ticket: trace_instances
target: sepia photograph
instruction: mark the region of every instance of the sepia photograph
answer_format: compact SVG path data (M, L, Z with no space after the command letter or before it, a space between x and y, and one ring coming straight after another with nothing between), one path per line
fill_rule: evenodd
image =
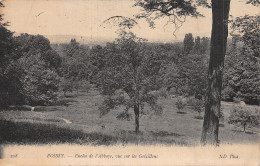
M134 165L260 165L260 0L0 0L0 165Z

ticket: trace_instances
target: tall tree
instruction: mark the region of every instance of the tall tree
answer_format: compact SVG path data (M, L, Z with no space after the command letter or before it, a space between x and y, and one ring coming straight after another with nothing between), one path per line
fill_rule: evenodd
M61 64L61 57L50 47L50 43L48 39L40 35L21 34L21 35L14 38L16 45L15 50L17 50L16 54L19 55L18 63L21 67L25 74L18 76L22 83L23 98L24 98L26 104L37 105L49 105L57 99L57 94L55 93L58 89L59 78L57 74Z
M228 27L227 23L229 15L230 4L230 0L211 0L212 14L213 18L211 40L210 56L208 78L208 86L206 96L206 103L205 112L201 142L203 144L218 144L219 119L222 82L223 68L226 49L226 45L228 33ZM138 17L151 17L152 14L155 13L156 17L153 18L160 18L160 16L168 16L178 29L178 23L184 23L186 16L193 16L197 17L201 15L197 10L197 5L206 7L210 7L206 0L187 1L181 0L168 0L164 1L160 0L136 0L136 6L140 6L144 8L147 14L143 14Z
M195 41L193 51L195 54L200 54L201 52L201 45L200 38L198 35L195 39Z
M204 54L208 52L210 45L210 38L206 37L202 37L201 40L200 48L201 54Z
M228 22L230 6L230 0L212 0L212 29L211 40L210 55L208 77L208 85L206 94L205 111L201 141L202 144L218 144L219 140L218 138L219 126L220 109L221 101L222 79L223 75L224 62L226 50L226 46L228 33Z
M17 61L19 57L16 51L15 47L15 43L13 39L13 33L7 29L8 23L9 22L3 23L3 18L1 13L0 15L0 107L6 107L10 105L11 104L17 104L22 101L22 97L21 90L22 89L21 84L19 78L23 73ZM4 6L2 2L0 2L0 10Z
M194 43L194 39L192 35L192 33L187 33L189 34L186 34L183 42L184 48L184 54L186 55L190 53L191 53L192 49L193 51Z

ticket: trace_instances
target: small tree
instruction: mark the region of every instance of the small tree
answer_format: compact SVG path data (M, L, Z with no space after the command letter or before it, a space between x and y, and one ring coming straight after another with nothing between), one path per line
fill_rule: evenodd
M177 98L177 100L175 104L178 110L178 112L182 112L180 111L183 110L185 108L186 104L182 99L183 98Z
M135 131L139 133L139 120L140 110L144 110L144 103L147 103L155 113L161 114L162 109L156 102L158 97L149 92L157 89L154 89L156 82L157 74L159 71L159 69L155 70L154 66L149 64L152 64L157 55L152 53L147 53L148 50L143 47L145 47L143 39L137 38L132 32L121 31L119 34L120 38L113 43L108 43L104 50L106 53L103 59L105 63L98 73L98 86L105 97L104 103L100 106L101 115L105 114L119 106L125 106L125 113L126 117L127 117L127 111L132 108L134 110L135 118ZM118 91L122 91L119 94ZM123 118L124 120L129 118ZM122 118L118 117L119 119L123 119Z
M258 126L259 124L259 115L255 114L251 113L250 111L245 109L241 107L235 107L231 113L230 118L229 116L228 122L229 124L233 124L238 126L242 126L243 128L244 134L246 131L246 126L251 126L249 127ZM259 112L257 113L259 114Z

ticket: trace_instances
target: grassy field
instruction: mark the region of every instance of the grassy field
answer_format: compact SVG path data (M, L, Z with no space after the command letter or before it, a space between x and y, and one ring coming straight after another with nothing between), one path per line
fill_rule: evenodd
M36 107L34 112L30 111L4 110L0 111L0 143L38 144L55 143L65 143L88 144L98 145L125 144L170 144L188 146L199 144L203 120L194 118L199 114L187 106L181 113L178 113L175 104L176 99L166 98L159 99L159 102L163 108L163 114L159 116L143 115L140 118L140 132L137 136L134 131L134 116L133 111L130 111L132 117L130 121L117 120L116 115L122 112L122 109L113 110L106 115L100 118L98 108L102 101L102 98L96 90L90 90L90 92L80 92L78 95L74 94L62 100L65 102L60 102L59 106ZM259 142L259 129L253 128L247 129L248 133L243 133L242 129L227 123L226 119L229 115L233 107L232 103L223 102L222 105L225 119L220 128L219 137L221 143L226 143L230 144L235 143ZM256 106L247 106L254 110Z

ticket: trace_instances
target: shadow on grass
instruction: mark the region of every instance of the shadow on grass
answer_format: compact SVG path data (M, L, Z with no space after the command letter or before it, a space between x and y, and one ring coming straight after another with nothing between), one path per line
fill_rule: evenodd
M178 111L178 112L175 113L182 114L188 114L185 112Z
M85 144L102 145L106 145L115 144L117 141L117 139L113 137L98 133L84 133L79 130L75 130L59 127L55 125L47 124L36 123L20 122L15 122L3 120L0 120L0 144L7 143L31 144L53 143L57 144L58 143L70 143Z
M52 104L52 106L67 106L72 105L69 103L73 102L77 102L77 101L71 98L63 98L65 97L58 99L57 101Z
M187 142L182 139L175 139L180 137L184 135L182 135L174 133L169 133L165 131L153 132L155 131L144 132L146 131L140 131L137 133L134 131L130 131L120 130L122 131L118 131L115 133L121 142L122 143L132 143L142 145L162 144L169 145L173 145L171 144L185 146L187 145ZM167 137L168 136L170 137Z
M53 124L32 123L26 122L16 122L4 120L0 120L0 145L3 144L15 143L22 144L54 144L65 143L80 144L103 145L114 145L119 143L124 145L125 144L148 144L167 144L184 145L188 144L183 140L176 140L176 137L180 137L181 135L173 133L163 132L153 133L140 131L137 135L134 131L125 131L125 130L114 133L111 135L100 133L93 132L89 133L85 133L80 130L76 130L57 126ZM164 136L174 136L172 137L166 137Z
M251 131L247 131L245 132L241 130L232 130L233 132L240 133L248 134L253 135L258 134Z
M194 119L203 120L203 116L197 115L199 116L195 116Z
M151 131L151 132L153 136L158 136L156 137L160 136L162 137L171 136L178 137L185 136L180 134L174 133L170 133L166 131L161 131L157 132Z

